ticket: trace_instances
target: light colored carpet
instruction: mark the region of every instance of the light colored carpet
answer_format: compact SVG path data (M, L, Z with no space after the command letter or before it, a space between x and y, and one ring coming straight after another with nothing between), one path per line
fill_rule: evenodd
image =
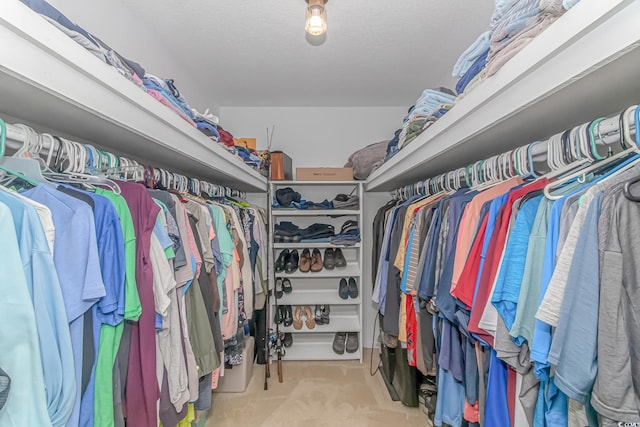
M246 392L242 393L214 393L212 409L206 427L238 426L293 427L325 427L427 426L431 424L420 408L408 408L401 403L392 401L379 374L371 378L369 372L369 360L367 356L362 364L356 361L308 362L284 362L284 383L278 383L276 365L272 365L272 374L268 391L263 390L264 378L264 365L255 365L252 379Z

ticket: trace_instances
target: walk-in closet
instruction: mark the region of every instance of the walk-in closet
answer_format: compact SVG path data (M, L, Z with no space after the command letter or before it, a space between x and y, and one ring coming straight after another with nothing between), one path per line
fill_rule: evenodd
M273 2L225 0L1 0L0 17L0 427L388 427L640 427L640 0L282 0Z

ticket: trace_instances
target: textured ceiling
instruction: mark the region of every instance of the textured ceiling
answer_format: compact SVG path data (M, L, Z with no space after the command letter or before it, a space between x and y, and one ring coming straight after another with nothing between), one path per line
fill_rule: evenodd
M481 32L487 29L494 2L489 0L329 0L327 5L328 29L326 40L322 45L314 46L306 40L304 30L305 0L97 0L90 2L75 0L62 1L78 8L107 2L128 14L151 32L167 53L197 85L196 104L205 97L217 106L404 106L412 104L424 88L455 84L450 75L455 60ZM115 25L112 31L128 31Z

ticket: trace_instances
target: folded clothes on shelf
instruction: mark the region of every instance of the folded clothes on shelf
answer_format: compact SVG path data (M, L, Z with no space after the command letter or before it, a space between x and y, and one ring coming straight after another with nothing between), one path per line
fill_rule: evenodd
M464 51L454 66L452 76L460 78L467 73L467 72L473 65L479 57L483 55L490 45L491 31L486 31L479 36L468 49Z
M319 203L314 202L302 199L300 194L289 187L278 189L275 195L272 207L278 209L284 208L305 210L306 209L334 209L334 203L325 199L325 200Z
M331 239L331 243L338 245L353 245L361 241L360 232L357 220L348 220L342 225L340 233L335 235Z
M467 71L460 79L456 85L456 90L458 94L462 94L465 90L469 84L475 77L479 75L486 66L487 62L487 58L489 51L488 47L475 61Z
M296 225L288 221L282 221L274 226L274 238L276 242L283 243L293 243L302 241L304 238L304 241L316 242L320 239L332 238L335 234L335 230L333 226L329 224L325 224L315 223L306 228L301 229Z
M336 209L351 210L355 210L359 208L360 199L358 195L353 195L339 194L332 200L333 207Z

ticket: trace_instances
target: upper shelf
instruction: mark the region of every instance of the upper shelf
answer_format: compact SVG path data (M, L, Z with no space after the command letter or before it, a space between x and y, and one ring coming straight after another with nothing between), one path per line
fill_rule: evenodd
M98 59L19 1L9 1L0 10L0 90L0 117L9 116L74 139L80 142L89 142L111 151L187 175L249 192L262 192L267 190L267 179L219 146L160 103Z
M457 103L454 108L370 176L365 187L367 191L387 191L428 178L534 141L546 138L565 129L601 116L612 114L640 101L640 80L637 76L640 59L640 26L636 24L640 18L640 2L629 0L590 1L583 0L548 28L502 68L495 76L486 80Z

